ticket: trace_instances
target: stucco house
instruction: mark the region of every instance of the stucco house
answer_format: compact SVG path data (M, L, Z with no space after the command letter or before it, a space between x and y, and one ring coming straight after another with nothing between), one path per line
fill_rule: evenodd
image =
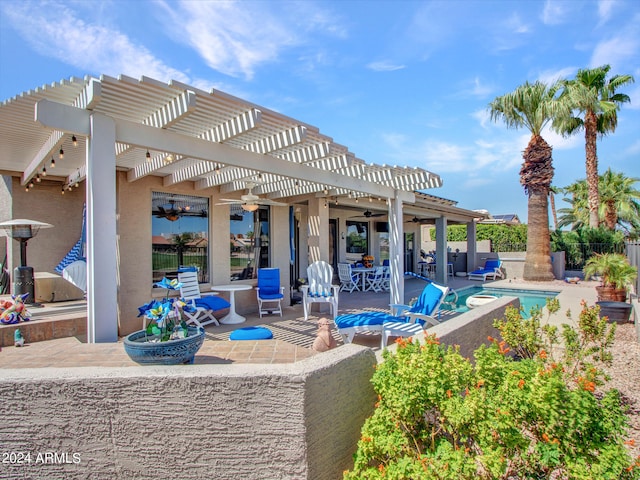
M454 202L420 192L442 186L439 175L421 168L379 165L362 160L316 127L217 90L206 91L174 81L166 83L147 78L103 77L72 78L23 92L0 103L0 220L29 219L53 224L28 242L28 264L38 272L51 272L81 235L84 204L86 208L87 311L89 342L110 342L139 328L137 307L162 294L152 287L159 275L171 274L176 265L164 266L153 248L156 238L182 238L189 249L182 261L197 264L201 271L202 290L239 281L253 286L257 267L279 267L283 285L294 285L312 261L325 260L332 264L359 259L364 253L373 255L378 263L388 258L392 271L391 304L403 300L403 274L419 261L421 226L429 222L436 226L437 258L446 257L446 226L455 222L467 225L470 240L475 238L475 224L483 215L457 207ZM6 253L6 269L11 273L20 262L19 243L8 239L0 244L0 258ZM254 291L245 291L235 297L240 313L257 310ZM447 283L445 269L436 271L436 280ZM475 241L469 241L468 252L475 253Z

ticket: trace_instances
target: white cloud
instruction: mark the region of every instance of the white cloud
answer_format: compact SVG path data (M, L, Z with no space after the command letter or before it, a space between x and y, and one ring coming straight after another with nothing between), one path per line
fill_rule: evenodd
M619 2L612 0L599 0L598 5L598 10L599 24L603 24L607 22L611 16L611 12L612 13Z
M507 28L514 33L520 34L529 33L531 30L529 26L521 20L520 16L516 13L513 13L506 21Z
M471 117L477 120L483 129L487 129L491 121L490 112L486 109L481 109L483 110L478 110L472 113Z
M584 145L584 133L579 131L571 136L566 138L552 130L550 125L543 127L542 136L549 145L555 150L570 150L576 148L582 148Z
M466 82L462 89L456 94L463 97L468 97L485 98L490 95L493 90L494 90L492 86L486 85L482 83L478 76L473 79Z
M561 4L560 2L552 0L546 0L541 16L542 22L546 25L558 25L564 22L567 11L565 7L566 4Z
M640 140L636 140L635 143L632 144L624 150L625 155L631 156L640 154Z
M320 9L310 2L287 2L283 3L259 2L216 1L212 2L184 0L178 3L160 0L157 3L165 14L167 26L180 24L181 28L170 30L176 40L186 44L195 50L210 68L233 77L242 77L251 80L259 66L271 62L275 62L287 50L307 43L319 35L323 37L346 38L348 33L338 16ZM305 60L309 61L323 56L305 55Z
M10 8L3 8L3 15L10 19L12 25L39 54L53 58L83 70L117 76L123 74L136 78L144 75L160 80L168 81L172 79L187 83L190 79L183 73L167 65L156 57L145 47L135 43L127 36L116 30L96 24L89 24L75 16L74 10L61 3L50 2L45 5L25 2L12 4Z
M368 68L374 71L380 72L387 71L393 71L403 69L407 67L404 65L395 64L389 61L382 61L372 62L367 65L367 69Z
M640 84L636 83L632 89L629 89L630 85L618 91L628 94L630 98L630 102L623 104L625 105L621 108L635 110L640 110ZM635 74L636 82L640 81L640 78Z
M557 70L547 70L540 72L538 76L538 80L549 85L553 84L556 81L562 79L567 79L574 76L578 69L575 67L567 67Z
M639 44L637 36L624 34L598 43L595 48L590 61L590 68L598 67L607 64L611 65L612 69L611 72L615 74L620 73L625 73L625 65L626 61L636 55L638 51Z

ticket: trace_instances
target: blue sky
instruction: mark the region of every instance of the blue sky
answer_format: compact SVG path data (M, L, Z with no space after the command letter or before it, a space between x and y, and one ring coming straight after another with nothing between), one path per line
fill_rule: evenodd
M620 110L618 131L598 142L599 170L611 169L640 178L640 1L459 1L437 2L413 1L173 1L5 1L0 2L0 101L30 89L73 76L123 74L137 78L143 75L163 81L174 79L206 90L216 88L312 124L366 161L380 164L420 166L441 175L445 185L428 193L456 200L461 208L489 210L493 214L516 213L526 222L528 201L519 183L520 156L530 137L526 130L507 130L503 124L489 121L487 103L528 81L573 77L578 69L610 64L614 74L632 74L637 82L621 90L633 99ZM550 131L543 136L554 147L555 185L563 187L584 176L584 135L564 139Z

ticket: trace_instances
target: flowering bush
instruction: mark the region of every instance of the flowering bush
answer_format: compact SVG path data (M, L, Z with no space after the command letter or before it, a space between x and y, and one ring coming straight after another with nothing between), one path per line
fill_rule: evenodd
M354 459L354 469L344 473L344 479L514 479L518 478L555 479L631 479L640 477L640 458L633 462L624 446L627 421L617 390L595 390L606 379L602 367L610 358L608 350L614 324L603 324L598 315L598 309L583 304L577 331L568 325L562 327L562 349L556 331L522 318L517 310L511 310L499 327L504 336L501 340L490 338L490 346L483 345L474 352L475 363L462 357L457 348L441 346L435 336L427 336L424 343L399 338L397 352L384 351L384 363L379 365L372 380L378 395L375 412L365 423ZM533 313L539 322L540 311ZM517 357L512 353L522 347ZM519 323L524 335L516 328Z
M183 285L176 280L170 280L165 277L162 281L154 284L156 286L167 290L165 298L161 300L153 300L146 304L138 308L139 312L138 317L143 316L151 320L146 329L147 335L153 336L153 340L163 342L172 339L187 337L187 324L182 318L181 311L187 311L191 312L195 310L189 303L180 298L175 297L169 298L169 292L173 290L179 290Z

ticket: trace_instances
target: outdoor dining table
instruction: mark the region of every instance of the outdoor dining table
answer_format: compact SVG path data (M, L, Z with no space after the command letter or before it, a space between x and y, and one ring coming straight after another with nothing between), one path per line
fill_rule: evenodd
M371 272L375 271L376 267L356 267L351 269L352 273L357 273L360 277L362 282L362 286L361 291L367 291L366 288L366 277L367 273L371 273Z
M246 318L236 312L235 305L235 292L238 291L249 290L253 288L251 285L241 284L232 284L228 285L220 285L212 286L210 290L217 291L229 292L229 302L230 304L229 313L218 321L222 324L237 324L245 322Z

